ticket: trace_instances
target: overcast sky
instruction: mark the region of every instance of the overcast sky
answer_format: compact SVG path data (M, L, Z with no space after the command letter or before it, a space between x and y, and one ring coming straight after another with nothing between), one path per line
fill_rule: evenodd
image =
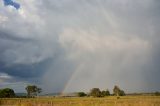
M12 3L5 5L3 0L0 0L0 88L9 87L13 88L17 92L25 92L25 86L29 84L35 84L41 86L44 92L63 92L84 91L88 91L95 86L103 90L108 88L111 92L114 85L118 85L127 92L148 92L160 90L160 83L159 85L160 77L160 31L160 0L15 0L16 6Z

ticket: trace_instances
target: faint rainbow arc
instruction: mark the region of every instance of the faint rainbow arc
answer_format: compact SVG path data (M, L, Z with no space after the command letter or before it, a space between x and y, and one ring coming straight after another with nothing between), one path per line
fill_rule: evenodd
M80 71L81 73L83 66L84 68L84 64L81 64L73 73L70 78L65 85L63 90L62 90L61 94L66 93L67 89L71 86L72 82L79 73Z

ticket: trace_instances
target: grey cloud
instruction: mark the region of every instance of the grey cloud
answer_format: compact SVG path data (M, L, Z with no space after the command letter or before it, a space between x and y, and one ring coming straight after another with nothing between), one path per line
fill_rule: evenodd
M158 82L159 68L158 62L160 61L159 56L159 17L160 19L159 10L160 1L154 0L148 0L144 1L134 0L125 0L121 1L117 0L94 0L90 1L82 0L44 0L46 1L41 0L38 2L35 0L29 0L27 1L17 1L21 4L21 8L17 11L9 8L10 7L0 7L0 16L8 17L6 21L0 21L1 26L0 27L0 62L2 63L0 72L5 72L18 79L19 78L24 77L23 81L33 82L37 79L39 84L43 87L45 92L60 91L66 91L88 90L93 87L99 87L103 89L107 88L107 87L111 89L116 83L129 92L159 90Z

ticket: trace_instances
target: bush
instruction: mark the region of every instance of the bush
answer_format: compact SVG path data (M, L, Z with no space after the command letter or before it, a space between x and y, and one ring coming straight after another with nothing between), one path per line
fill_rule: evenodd
M83 92L78 92L78 96L81 97L87 96L88 95Z

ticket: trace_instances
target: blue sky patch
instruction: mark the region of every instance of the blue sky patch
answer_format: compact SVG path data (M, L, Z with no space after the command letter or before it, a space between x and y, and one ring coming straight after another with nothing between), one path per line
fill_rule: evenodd
M15 7L13 8L19 9L20 8L20 4L11 0L2 0L4 1L4 5L6 6L10 6L8 5Z

